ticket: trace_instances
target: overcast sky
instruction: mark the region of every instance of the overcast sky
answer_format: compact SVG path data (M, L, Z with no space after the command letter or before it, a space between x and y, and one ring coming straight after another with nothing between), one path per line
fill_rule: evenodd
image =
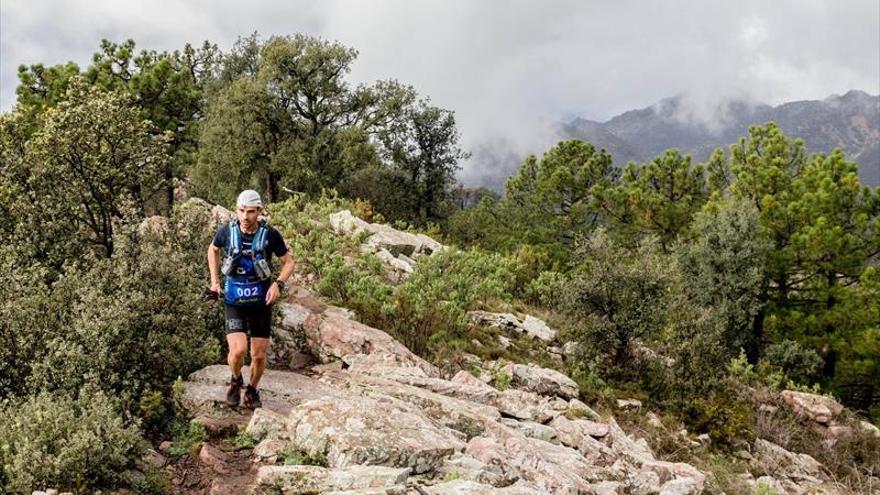
M140 48L171 50L207 39L227 50L238 36L257 31L264 36L302 32L337 40L360 51L351 75L356 83L392 78L411 84L438 105L455 111L465 146L472 150L493 144L520 153L542 153L553 141L552 129L557 122L577 116L603 121L626 110L650 106L666 96L684 95L690 117L710 121L718 104L731 98L746 98L772 104L801 99L819 99L855 88L877 95L880 91L880 0L712 0L520 1L498 0L415 1L411 0L338 1L98 0L0 0L0 110L8 111L14 104L18 65L40 62L51 64L73 61L85 67L102 38L118 41L133 37ZM480 171L464 170L461 179L478 176Z

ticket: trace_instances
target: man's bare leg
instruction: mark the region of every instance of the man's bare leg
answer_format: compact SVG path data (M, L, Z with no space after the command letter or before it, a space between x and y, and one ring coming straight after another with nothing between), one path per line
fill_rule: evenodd
M267 364L267 352L270 340L269 338L263 338L251 337L251 357L250 380L250 385L255 388L256 388L262 376Z
M243 332L228 333L226 337L229 349L228 358L228 363L233 377L237 377L241 376L241 370L244 364L247 347L247 335Z

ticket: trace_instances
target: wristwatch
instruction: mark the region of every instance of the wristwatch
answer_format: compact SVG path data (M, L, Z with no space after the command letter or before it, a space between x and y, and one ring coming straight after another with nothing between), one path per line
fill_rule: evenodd
M276 279L275 282L278 286L280 291L283 291L285 288L285 282L280 279Z

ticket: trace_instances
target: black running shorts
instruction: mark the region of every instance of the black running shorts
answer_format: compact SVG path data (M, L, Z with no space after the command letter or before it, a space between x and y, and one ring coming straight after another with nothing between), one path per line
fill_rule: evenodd
M262 338L270 338L271 312L271 306L267 305L253 306L246 307L240 306L226 305L225 315L226 317L226 334L239 332L248 333L249 331L251 337Z

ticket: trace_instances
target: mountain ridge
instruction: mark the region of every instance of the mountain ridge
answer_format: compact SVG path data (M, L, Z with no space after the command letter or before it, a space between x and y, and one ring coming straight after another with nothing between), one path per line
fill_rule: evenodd
M849 158L857 163L863 183L873 186L880 184L880 96L853 89L841 95L833 95L821 100L801 100L783 103L775 106L742 100L732 100L716 107L709 116L696 114L683 96L666 98L651 106L627 111L602 122L595 121L579 117L559 126L559 135L566 139L581 139L609 151L619 166L631 161L645 162L669 148L678 148L684 153L692 155L695 161L705 161L716 148L725 149L747 134L749 126L758 125L771 121L775 122L786 135L803 139L809 152L827 153L836 148L842 148Z

